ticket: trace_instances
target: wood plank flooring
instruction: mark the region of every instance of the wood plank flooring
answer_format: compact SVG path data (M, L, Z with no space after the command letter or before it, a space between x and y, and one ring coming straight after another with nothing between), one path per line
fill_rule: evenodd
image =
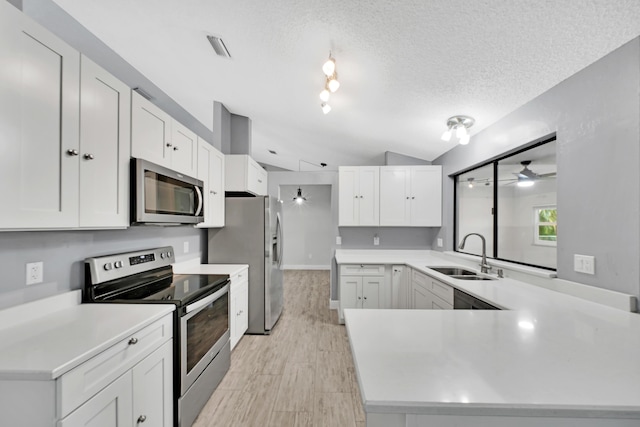
M345 328L338 324L337 311L328 309L330 284L329 271L308 271L290 270L284 272L284 290L285 302L282 316L270 336L245 335L231 353L231 368L194 423L194 427L233 426L305 427L365 427L365 419Z

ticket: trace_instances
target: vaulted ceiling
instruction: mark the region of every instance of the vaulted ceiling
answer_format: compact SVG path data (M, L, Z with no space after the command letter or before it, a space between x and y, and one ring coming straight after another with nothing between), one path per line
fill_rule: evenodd
M636 0L401 0L329 0L313 2L294 0L55 0L60 6L210 129L213 124L213 100L222 102L232 113L250 117L253 124L253 157L260 162L294 170L307 169L324 161L332 169L340 165L379 164L385 150L432 160L456 145L439 140L448 117L459 114L475 117L474 134L640 34L640 2ZM340 89L330 98L331 113L323 115L318 96L325 82L321 67L331 51L336 59ZM221 36L232 56L231 60L216 56L205 35Z

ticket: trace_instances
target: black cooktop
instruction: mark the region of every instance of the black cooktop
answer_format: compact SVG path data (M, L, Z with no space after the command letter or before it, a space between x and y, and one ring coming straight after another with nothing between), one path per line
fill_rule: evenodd
M179 306L183 306L215 292L225 286L229 281L229 275L204 275L196 274L180 275L172 274L171 268L163 268L150 271L92 286L87 299L93 302L144 302L173 303Z

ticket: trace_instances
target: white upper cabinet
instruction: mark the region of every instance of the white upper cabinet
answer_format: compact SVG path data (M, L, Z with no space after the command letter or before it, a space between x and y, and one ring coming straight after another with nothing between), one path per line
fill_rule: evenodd
M225 224L225 156L206 141L199 139L198 166L198 171L197 178L203 181L204 185L204 221L196 226L205 228L214 227L223 227Z
M0 1L0 67L2 71L0 78L0 192L2 199L0 206L0 228L50 228L73 227L78 225L79 130L79 53L26 16L8 2Z
M171 164L170 168L178 172L181 172L194 177L197 175L198 138L196 134L177 121L173 120L172 122L171 159Z
M169 115L139 94L134 91L131 95L131 157L141 158L193 177L197 176L197 158L198 146L196 134L175 120Z
M430 227L441 226L442 219L442 173L441 166L427 165L423 166L380 166L380 226L417 226Z
M379 226L379 167L375 166L367 166L363 167L339 167L339 226Z
M262 168L257 162L247 155L225 155L225 191L230 192L245 192L257 195L268 195L267 171Z
M130 137L130 88L83 55L81 59L80 130L80 227L125 227L129 225L129 181Z
M136 92L131 92L131 156L137 158L141 158L163 166L170 167L170 154L172 150L171 137L171 125L172 119L170 116Z

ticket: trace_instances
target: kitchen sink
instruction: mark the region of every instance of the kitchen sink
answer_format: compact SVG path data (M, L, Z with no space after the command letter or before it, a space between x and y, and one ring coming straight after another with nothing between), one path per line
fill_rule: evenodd
M432 267L428 266L426 267L435 271L448 276L455 279L464 280L495 280L494 278L482 275L478 275L475 271L463 268L457 267Z
M478 274L471 270L466 269L457 267L426 267L428 268L448 276L475 276Z

